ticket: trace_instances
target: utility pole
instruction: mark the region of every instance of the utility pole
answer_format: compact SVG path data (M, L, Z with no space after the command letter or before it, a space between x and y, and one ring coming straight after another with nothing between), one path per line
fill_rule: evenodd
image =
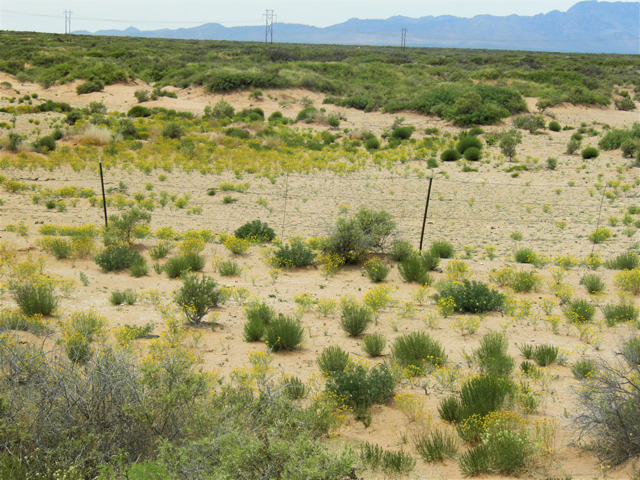
M267 9L265 14L262 15L266 20L265 43L265 44L269 43L273 44L273 22L276 17L273 12L275 11Z
M69 9L64 11L65 19L65 34L70 34L71 32L71 17L72 13Z
M405 51L406 49L406 39L407 29L406 27L402 27L402 31L401 46L402 51Z

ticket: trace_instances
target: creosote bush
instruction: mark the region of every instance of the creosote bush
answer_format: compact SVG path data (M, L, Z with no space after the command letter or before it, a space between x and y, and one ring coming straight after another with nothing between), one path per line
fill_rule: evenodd
M254 221L246 223L237 229L234 233L235 237L248 240L255 242L272 242L276 237L274 230L268 226L269 225L258 220L254 220Z
M332 346L325 348L317 358L316 362L319 369L325 376L329 376L335 373L344 371L350 363L349 354L337 345L332 345Z
M349 336L358 336L364 333L370 325L373 320L373 312L368 306L359 304L355 302L344 301L341 305L341 313L340 326Z
M142 257L139 251L130 248L125 245L110 245L101 252L97 254L94 258L95 263L102 268L105 272L118 271L124 270L130 268L135 262L140 260Z
M304 267L312 264L315 259L316 255L303 239L298 237L295 237L290 239L289 243L281 245L274 250L270 259L270 263L277 268L295 268Z
M216 308L222 299L222 292L217 288L217 284L214 279L206 275L199 276L196 274L187 273L183 275L183 286L174 293L174 300L181 310L187 321L193 324L200 324L203 319L212 309Z
M285 316L280 316L269 324L266 328L264 338L267 345L270 351L275 352L283 350L291 351L300 348L305 336L303 327L299 321L294 318Z
M440 342L433 340L426 332L411 332L400 336L396 338L391 347L392 357L394 362L404 368L410 368L415 369L415 373L425 374L429 368L444 365L447 361L447 356Z
M501 311L505 300L505 296L483 282L473 281L466 279L459 283L451 283L446 285L440 292L433 297L437 301L441 299L452 298L454 303L454 310L463 313L482 313L492 311Z
M596 311L595 307L586 299L576 299L568 304L563 311L564 314L568 322L578 325L592 321Z
M362 343L362 349L368 356L372 357L376 357L381 355L384 350L386 346L386 340L383 335L378 333L379 334L373 334L367 335L363 338Z

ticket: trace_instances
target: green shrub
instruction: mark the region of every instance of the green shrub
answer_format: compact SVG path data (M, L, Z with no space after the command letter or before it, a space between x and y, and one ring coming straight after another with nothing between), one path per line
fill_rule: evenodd
M581 380L590 379L597 369L595 362L589 359L580 359L570 368L575 378Z
M369 442L364 442L360 447L360 457L362 462L370 468L376 470L381 470L386 474L394 477L400 474L408 475L414 469L416 461L412 458L410 454L400 451L396 452L386 451L377 445L370 444Z
M432 158L427 159L427 168L433 169L439 167L439 163L438 162L435 158L431 157Z
M259 319L252 318L246 321L243 328L243 337L246 342L256 342L262 340L265 332L266 326L264 322Z
M433 258L428 253L424 255L415 252L410 255L398 265L398 270L402 279L407 282L416 282L422 285L430 285L434 280L432 275L430 274L429 263L425 261L425 255Z
M591 159L596 158L599 156L599 152L597 148L593 147L587 147L581 151L581 155L583 159Z
M151 213L140 210L136 205L126 212L119 214L109 216L108 226L103 233L103 241L106 246L121 244L125 244L129 247L133 245L138 232L149 224L151 220Z
M505 377L501 377L492 375L481 375L467 380L461 387L460 397L462 418L466 420L476 414L479 418L483 418L488 414L500 410L509 396L513 394L515 390L515 386L511 380Z
M620 99L615 99L614 102L616 109L623 111L628 111L635 110L636 108L636 104L630 97L626 96Z
M440 342L433 340L427 333L421 332L411 332L397 337L391 347L392 357L394 362L404 368L411 367L422 374L426 374L428 364L431 367L444 365L447 361L447 356Z
M473 127L468 131L468 135L471 136L478 136L484 134L485 132L482 128L478 127Z
M483 282L471 281L466 279L461 283L453 283L445 286L440 293L435 295L434 298L437 302L440 298L445 298L449 297L453 298L455 311L463 313L482 313L490 311L501 311L505 300L505 296Z
M532 363L527 361L523 361L520 366L520 369L523 375L530 375L535 372L537 371L537 367Z
M91 93L94 92L99 92L104 90L104 84L99 81L86 81L76 87L76 91L78 95Z
M569 303L565 308L563 312L568 322L573 324L580 325L592 321L596 311L594 306L587 300L583 299L578 299Z
M441 161L446 162L456 161L463 157L462 156L457 150L453 149L448 149L444 151L443 151L440 156Z
M129 247L122 245L110 245L94 257L95 263L107 272L124 270L129 268L142 257L139 251L130 249Z
M449 259L454 258L455 254L455 249L452 243L445 241L434 241L431 246L429 252L434 256L443 259Z
M175 292L173 296L175 302L181 310L186 319L193 324L200 324L205 315L213 309L217 307L222 297L222 292L217 288L217 284L214 279L206 275L199 276L196 274L187 273L183 275L183 286Z
M149 267L144 257L141 256L135 260L131 265L129 269L131 275L137 278L148 275L149 271Z
M513 123L517 128L525 130L529 130L532 134L537 132L537 130L545 128L546 124L543 116L525 115L514 118Z
M308 392L307 388L303 382L296 376L283 376L281 383L284 393L289 399L294 400L298 400L303 398L307 396Z
M341 306L341 313L340 326L349 336L358 336L364 333L370 325L373 320L373 313L368 306L359 304L354 302L343 302Z
M371 246L368 248L376 250L383 250L396 229L396 224L391 214L382 209L378 210L371 209L367 207L361 207L353 216L360 228L365 238Z
M290 351L298 348L305 338L304 329L300 322L293 318L283 316L276 319L267 326L265 332L265 341L270 351L277 352L282 350L286 350Z
M380 148L381 144L380 140L378 138L372 137L374 138L370 138L365 141L364 145L367 150L377 150Z
M459 423L462 419L461 404L459 399L454 396L450 396L441 400L441 401L438 407L438 412L441 419L446 422L453 423Z
M395 128L392 132L391 137L393 138L397 138L402 140L409 139L412 135L415 129L415 127L411 126L400 126Z
M274 250L270 261L273 266L279 268L295 268L304 267L312 264L315 259L315 254L303 239L296 237L290 239L289 244L280 245L276 250Z
M518 347L523 357L527 359L531 359L533 355L534 350L534 346L532 344L528 343L523 343Z
M250 240L256 242L269 242L275 239L276 235L272 228L269 227L268 224L264 223L259 220L254 220L254 221L246 223L240 227L234 232L234 236L237 238Z
M511 288L516 292L529 292L533 290L537 290L540 286L541 282L540 276L533 271L525 270L520 270L515 273L511 284Z
M404 260L410 256L413 252L413 247L411 243L405 240L396 240L393 244L390 251L391 256L394 261L400 262Z
M250 321L258 320L265 325L269 325L276 317L276 313L274 309L263 302L253 302L245 307L244 311L246 318Z
M125 303L125 295L124 291L115 290L113 291L112 291L109 298L109 302L113 305L118 306L116 305L121 305Z
M147 117L151 116L152 112L151 110L145 107L138 105L137 105L128 110L127 115L128 117L141 118Z
M533 249L529 248L522 248L514 251L514 260L518 263L535 264L536 262L537 255Z
M364 337L362 341L362 349L368 356L372 357L376 357L381 355L384 350L386 346L386 340L383 334L371 334Z
M556 121L551 121L548 126L551 131L555 132L559 132L561 131L561 127L559 123Z
M72 245L70 241L66 239L57 237L49 238L41 240L39 243L46 251L55 256L58 260L67 258L71 255L72 249Z
M544 367L553 363L557 360L558 355L559 351L558 347L546 344L541 344L536 347L533 353L532 358L538 366Z
M462 454L458 460L459 466L464 476L477 476L490 471L491 465L491 455L489 450L485 445L481 444L471 448Z
M605 261L605 266L610 269L621 270L632 270L640 266L640 259L635 252L625 252L612 259Z
M598 227L592 232L587 235L587 238L594 244L602 244L613 235L610 229L606 227Z
M53 137L49 136L45 136L37 140L36 146L39 152L55 151L56 147L56 143Z
M28 317L32 317L36 315L51 316L58 307L59 301L52 284L48 283L44 283L37 280L27 280L22 283L14 282L10 282L9 289L21 312Z
M571 155L578 151L581 145L581 140L572 137L569 141L565 152L566 154Z
M550 156L547 160L547 168L550 170L556 170L557 168L558 162L557 158L551 157Z
M385 280L391 269L386 263L381 260L377 259L373 259L366 262L364 266L364 270L369 280L375 283L383 282Z
M470 148L476 148L478 151L482 149L482 141L474 136L467 136L462 139L457 143L455 148L459 154L463 154Z
M232 138L236 138L246 140L250 139L250 133L245 130L241 128L234 127L232 128L226 129L224 132L225 135Z
M216 262L216 266L220 275L224 277L225 276L240 276L243 269L235 261L231 260L221 260Z
M340 396L348 407L352 407L357 417L364 416L371 406L377 404L387 404L392 398L396 383L395 375L385 364L377 364L370 369L360 364L349 363L345 369L335 372L327 378L326 388L327 392Z
M170 251L172 250L173 246L170 242L160 242L153 247L149 250L149 254L151 259L156 260L166 258Z
M427 432L420 432L414 438L414 444L418 453L425 462L442 462L447 458L455 458L459 447L457 438L449 433L437 428Z
M191 270L191 266L189 260L184 256L179 256L168 259L163 269L166 274L168 278L174 279L182 276L185 272L189 272Z
M640 310L632 302L624 300L616 304L609 304L602 307L601 310L604 316L608 326L612 327L620 323L624 323L633 321L637 321L640 315Z
M605 288L605 283L603 279L598 274L594 273L587 273L581 278L580 282L585 288L589 294L596 294L604 292Z
M329 376L335 373L344 371L350 363L349 354L336 345L332 345L332 346L325 348L317 358L316 362L319 369L325 376Z
M204 111L206 116L210 116L217 119L221 119L231 117L235 114L235 109L227 102L223 99L218 102L211 108L210 106L206 107Z
M160 134L164 137L172 139L180 139L184 133L183 129L180 124L173 122L169 122L164 125Z
M622 348L622 353L623 357L627 363L631 366L636 366L640 365L640 336L635 335L624 341Z
M509 376L513 369L514 363L513 359L507 354L508 344L508 339L505 334L497 332L488 332L482 338L479 346L473 353L473 357L478 361L481 371L486 374L500 376Z

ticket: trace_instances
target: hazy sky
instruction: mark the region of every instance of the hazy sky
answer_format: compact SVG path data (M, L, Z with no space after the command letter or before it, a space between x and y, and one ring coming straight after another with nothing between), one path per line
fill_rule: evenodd
M142 30L169 28L191 27L207 23L218 23L228 26L251 25L262 25L265 9L272 9L277 17L274 22L289 23L299 23L321 27L337 24L355 17L363 19L384 19L397 15L416 18L424 16L452 15L466 17L484 14L503 16L514 14L530 16L555 10L566 11L578 0L507 0L450 0L446 1L424 0L326 0L319 1L291 0L235 0L206 2L199 0L110 0L106 1L84 0L0 0L0 30L15 30L65 33L64 10L71 10L71 30L85 30L122 29L132 26Z

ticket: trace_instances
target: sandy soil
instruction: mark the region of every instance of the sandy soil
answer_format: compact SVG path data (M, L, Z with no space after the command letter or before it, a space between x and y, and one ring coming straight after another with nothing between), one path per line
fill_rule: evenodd
M621 177L621 183L632 184L639 177L636 169L615 171L629 162L617 152L603 152L596 161L562 154L572 131L526 136L517 156L539 158L542 165L550 155L559 159L558 171L523 172L515 179L498 167L498 148L488 149L490 163L479 163L479 172L462 172L458 165L443 165L449 177L438 175L434 181L425 244L437 239L451 240L463 257L465 244L476 247L466 261L474 272L472 278L487 281L490 269L506 264L516 246L530 247L547 255L569 254L582 259L594 247L585 236L610 216L622 216L624 208L637 202L637 190L632 188L611 204L597 191L593 197L588 191L603 173L602 183ZM428 179L402 175L405 167L426 171L424 159L413 159L392 172L372 165L357 174L339 177L329 173L280 177L274 185L266 179L243 176L252 186L236 205L221 205L221 195L207 196L206 189L234 176L229 172L216 177L173 171L164 182L138 171L108 170L105 177L107 189L124 180L131 193L144 190L146 182L173 193L192 193L191 206L203 206L203 215L189 215L169 207L153 211L152 230L168 225L179 231L195 227L230 233L242 223L258 218L274 227L279 237L324 235L343 210L355 211L361 204L385 208L396 217L401 236L418 245ZM540 309L534 306L530 317L518 321L495 314L488 315L476 335L460 336L451 327L452 318L439 318L439 327L428 330L422 319L438 310L431 299L418 306L414 318L399 318L401 303L410 300L417 287L402 281L395 266L387 280L397 305L384 310L369 333L383 333L390 343L400 334L423 329L444 345L452 364L460 363L467 370L463 355L472 351L486 331L505 329L510 339L509 351L518 365L523 359L517 346L522 343L551 343L571 352L568 366L550 366L551 381L534 385L544 395L541 407L532 419L553 418L559 426L556 456L544 459L530 474L536 478L556 477L591 478L602 476L602 465L593 454L578 447L570 418L577 410L575 389L579 386L568 367L581 358L614 360L620 339L638 331L632 325L604 328L596 334L603 339L598 349L581 341L574 327L565 326L555 335L541 319ZM101 209L91 208L85 199L63 213L46 210L43 205L33 205L27 194L10 194L6 191L1 194L0 227L24 220L31 230L26 238L2 230L0 239L17 245L23 257L30 253L46 255L50 271L78 281L76 292L61 301L62 315L92 306L109 319L110 326L157 324L155 334L163 330L162 317L153 307L142 303L114 308L107 299L114 289L158 290L166 299L181 283L151 271L149 276L137 279L125 273L104 274L92 260L56 260L33 245L40 222L73 225L103 223ZM373 286L357 267L346 268L326 279L315 267L283 272L274 280L258 246L235 258L221 245L214 243L205 247L206 272L224 285L244 287L283 314L295 312L294 296L303 293L335 299L349 293L359 299ZM202 337L197 348L207 369L216 369L226 375L247 362L248 351L267 351L264 344L243 342L243 306L231 301L219 309L216 329L201 329ZM302 350L275 355L273 367L306 380L318 375L315 358L325 347L337 343L354 356L366 359L358 339L350 338L338 327L339 315L323 316L310 312L302 318L308 335ZM263 101L248 100L248 92L212 96L199 87L177 91L178 99L165 98L144 104L198 113L223 98L237 109L259 105L267 115L278 109L291 118L301 109L300 100L306 96L320 106L323 95L305 91L265 91ZM371 427L349 419L332 443L367 441L389 448L416 452L405 440L413 425L393 403L375 407ZM14 79L0 73L0 81L10 81L14 88L0 87L0 96L15 96L13 89L81 107L100 100L110 109L125 111L137 103L132 92L149 87L138 82L106 87L104 92L76 96L74 83L43 90L36 84L19 85ZM53 188L72 184L99 190L99 180L92 171L75 172L68 168L51 171L22 171L9 168L1 172L8 177ZM624 126L638 120L638 113L576 107L559 107L550 110L560 123L579 127L581 122ZM328 111L339 111L347 118L340 127L371 130L377 134L390 126L395 116L326 106ZM442 390L432 378L402 383L397 392L420 395L438 425L437 404L452 392ZM456 461L430 465L419 460L411 478L461 478ZM605 259L626 249L637 240L623 235L624 226L611 227L616 237L596 247ZM417 132L436 125L441 131L460 131L437 119L403 112L405 123L417 126ZM233 258L244 268L241 277L220 277L212 265L215 257ZM599 306L617 300L612 271L600 269L608 287L604 296L593 300ZM579 281L587 270L580 266L569 270L568 281L579 297L588 297ZM39 115L20 115L15 130L24 134L35 127L27 121ZM546 285L540 291L518 296L535 302L553 296ZM628 463L606 473L612 479L628 478L632 466ZM485 245L497 246L497 259L489 261L484 254ZM514 229L522 231L524 239L517 243L509 238ZM9 293L0 296L1 306L14 305ZM258 195L268 199L270 210L255 203ZM88 287L78 282L80 271L88 276ZM550 265L538 271L550 281ZM569 221L564 231L555 225L558 220ZM147 239L142 244L146 249L155 243ZM549 214L541 210L546 203L552 208ZM381 478L364 471L363 478ZM0 113L0 123L12 116ZM435 272L437 281L447 275Z

